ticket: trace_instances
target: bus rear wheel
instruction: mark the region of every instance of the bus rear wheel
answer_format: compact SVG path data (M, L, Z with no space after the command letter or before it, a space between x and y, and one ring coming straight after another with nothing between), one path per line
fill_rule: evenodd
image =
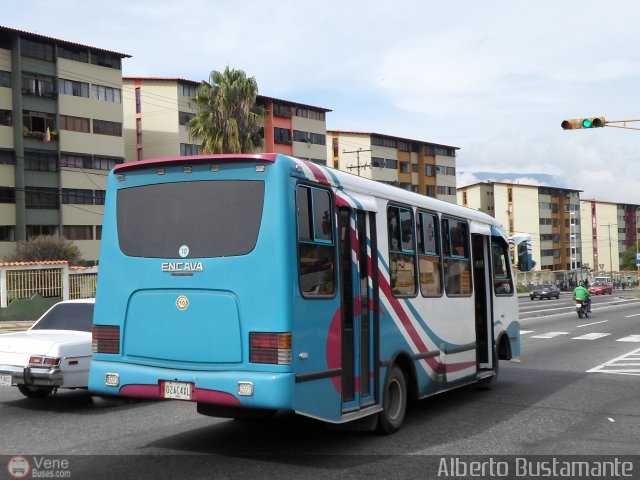
M387 377L384 390L384 396L383 411L379 413L378 429L385 434L392 434L399 430L404 420L407 406L407 394L406 379L404 373L398 366L394 366Z

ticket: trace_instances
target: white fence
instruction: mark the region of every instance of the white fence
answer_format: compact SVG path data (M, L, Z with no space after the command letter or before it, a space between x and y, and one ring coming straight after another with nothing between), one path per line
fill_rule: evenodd
M64 300L95 297L98 267L70 267L66 261L50 261L46 262L20 262L0 263L0 308L6 308L13 300L18 299L30 298L37 293L44 297L59 297Z

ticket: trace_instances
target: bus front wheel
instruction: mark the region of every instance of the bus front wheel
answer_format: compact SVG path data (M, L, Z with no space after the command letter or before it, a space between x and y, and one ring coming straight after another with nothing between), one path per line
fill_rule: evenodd
M394 366L387 377L384 390L384 398L383 411L379 413L378 429L385 434L392 434L399 430L404 420L407 406L407 394L406 379L404 373L398 366Z

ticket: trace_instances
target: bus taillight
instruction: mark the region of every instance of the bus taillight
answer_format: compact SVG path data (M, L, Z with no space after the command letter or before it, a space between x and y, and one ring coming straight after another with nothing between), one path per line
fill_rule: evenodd
M292 348L291 333L277 333L255 332L250 332L250 362L255 363L279 364L280 365L291 364L292 358Z
M120 335L119 326L94 326L92 330L92 349L94 353L119 354L119 345Z

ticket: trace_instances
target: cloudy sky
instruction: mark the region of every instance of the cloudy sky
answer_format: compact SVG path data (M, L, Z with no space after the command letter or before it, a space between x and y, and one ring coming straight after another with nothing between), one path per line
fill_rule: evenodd
M20 0L3 9L1 25L132 55L123 61L123 75L178 77L199 81L208 77L211 70L222 70L228 65L257 78L260 94L332 109L327 116L328 129L368 131L460 147L457 160L459 186L476 181L473 172L507 172L523 183L531 183L531 174L553 175L558 186L582 190L582 198L640 204L640 131L614 128L563 131L559 125L563 119L602 115L608 120L640 120L640 3L636 0L539 0L535 2L512 0L345 0L165 0L51 1Z

